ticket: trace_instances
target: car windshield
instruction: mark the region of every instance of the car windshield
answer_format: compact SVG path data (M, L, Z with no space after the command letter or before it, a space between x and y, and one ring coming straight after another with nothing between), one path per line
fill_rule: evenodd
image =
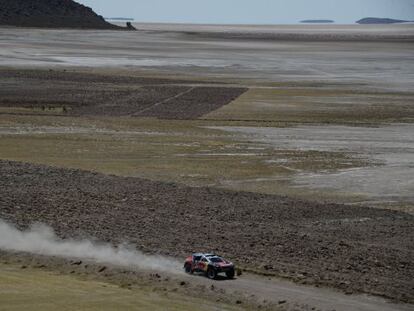
M210 258L210 261L214 263L217 263L224 262L224 260L218 257L214 257Z

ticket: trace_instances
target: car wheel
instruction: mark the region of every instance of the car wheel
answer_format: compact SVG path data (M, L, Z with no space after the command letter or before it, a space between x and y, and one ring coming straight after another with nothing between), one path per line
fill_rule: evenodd
M186 273L190 274L194 273L193 272L191 268L191 265L189 264L185 264L184 268Z
M213 268L209 268L207 272L207 277L210 279L216 279L217 275L217 271Z
M226 272L226 274L227 278L231 279L234 278L235 274L235 270L233 269L231 270Z

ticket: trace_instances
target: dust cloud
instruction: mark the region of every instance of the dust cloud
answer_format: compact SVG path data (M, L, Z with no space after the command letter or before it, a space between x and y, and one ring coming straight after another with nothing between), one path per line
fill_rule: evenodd
M164 271L174 273L182 273L182 264L175 260L160 256L144 254L127 245L120 245L116 247L106 243L100 243L91 241L86 239L80 240L67 239L63 240L57 237L52 228L42 224L35 224L25 231L21 231L12 225L0 219L0 249L8 251L16 251L48 256L52 256L90 260L100 263L104 263L146 270Z

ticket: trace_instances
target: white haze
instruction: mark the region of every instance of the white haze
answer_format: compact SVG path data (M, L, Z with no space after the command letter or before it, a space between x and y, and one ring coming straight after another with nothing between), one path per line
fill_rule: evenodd
M180 273L182 266L179 262L162 256L148 255L124 245L116 247L103 243L98 243L87 240L59 239L54 232L52 228L42 224L35 224L25 231L21 231L11 225L0 219L0 249L10 251L26 252L40 255L82 259L87 260L92 260L99 263L104 263L146 270L167 271L173 273Z

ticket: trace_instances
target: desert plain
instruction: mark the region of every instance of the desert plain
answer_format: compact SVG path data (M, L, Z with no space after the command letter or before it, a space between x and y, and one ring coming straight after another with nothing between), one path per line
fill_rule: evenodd
M231 26L137 24L138 32L0 28L0 218L24 230L36 222L51 226L60 239L92 239L112 244L127 243L146 254L164 256L179 261L193 251L217 252L233 260L243 273L234 280L211 283L201 278L155 271L123 272L108 263L102 271L92 262L5 252L0 253L1 270L0 289L14 291L7 278L31 278L24 286L34 286L41 277L57 283L61 275L72 286L98 288L96 300L126 295L126 302L144 310L136 301L175 301L177 311L203 304L207 310L264 308L286 310L410 310L414 301L414 125L414 25L370 26ZM14 305L13 296L0 295L1 306ZM206 304L193 299L216 302L223 305Z

